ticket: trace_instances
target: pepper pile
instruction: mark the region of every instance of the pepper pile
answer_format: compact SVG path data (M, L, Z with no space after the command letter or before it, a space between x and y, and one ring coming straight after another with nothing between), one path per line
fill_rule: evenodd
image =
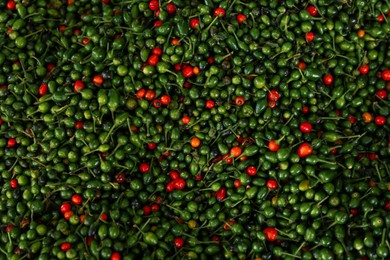
M390 246L390 111L388 93L390 88L390 3L386 0L288 0L230 1L212 0L67 0L9 0L0 3L0 259L309 259L388 259Z

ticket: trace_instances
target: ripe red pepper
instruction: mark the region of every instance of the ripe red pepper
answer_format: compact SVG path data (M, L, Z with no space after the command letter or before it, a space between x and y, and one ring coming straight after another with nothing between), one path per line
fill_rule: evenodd
M227 193L227 189L224 187L220 188L216 193L216 196L217 200L221 201L222 200L226 198Z
M221 17L225 15L226 13L225 9L224 9L220 7L216 9L215 8L214 15L214 16L219 17Z
M61 214L62 212L63 214L71 210L71 204L67 202L63 202L60 207Z
M175 190L174 183L174 181L169 182L166 186L166 188L167 192L171 192Z
M267 94L268 99L269 101L273 101L275 102L279 100L280 96L278 91L274 90L270 90Z
M156 0L151 0L148 5L149 9L152 11L157 11L159 8L159 2Z
M171 101L171 97L168 95L164 95L160 97L160 100L163 105L169 105Z
M104 81L103 77L99 75L95 75L93 78L92 82L96 85L98 86L102 85Z
M16 179L12 179L11 181L10 179L10 185L12 189L16 189L19 185L18 186L18 181Z
M48 90L48 88L47 84L43 83L42 83L39 88L39 95L42 96L46 94Z
M380 98L378 99L383 99L383 100L387 99L388 95L387 90L385 89L379 89L381 90L377 90L376 93L376 97Z
M306 63L302 61L300 61L297 66L299 70L300 69L301 70L305 70L306 68Z
M207 107L205 108L211 109L215 106L215 102L211 100L207 100L205 106Z
M374 121L376 125L380 125L381 126L386 124L386 117L382 116L376 116L374 120Z
M196 29L199 28L200 24L200 23L199 19L195 18L192 18L190 21L190 26L192 29Z
M182 178L176 178L178 179L174 180L174 185L175 189L181 190L185 188L186 186L186 181Z
M73 214L75 213L71 210L66 212L62 215L64 215L64 219L67 220L69 220L71 216L75 215Z
M182 73L185 78L189 78L194 75L193 69L192 67L188 65L189 66L184 66L182 69Z
M145 89L141 89L137 91L135 95L137 99L140 99L144 97L146 93L146 90Z
M185 125L190 123L191 120L189 116L183 116L181 120L184 125L185 123Z
M244 97L238 96L237 98L236 96L235 103L237 106L243 106L245 104L245 100Z
M104 221L107 221L108 217L108 215L107 214L103 212L100 216L100 219Z
M180 178L180 174L176 171L173 171L169 173L169 177L173 180L176 180Z
M312 130L312 125L308 122L302 122L299 126L301 132L304 133L310 133Z
M277 184L276 180L271 179L269 180L268 180L266 184L267 188L272 189L276 189L278 186L278 182Z
M274 140L270 140L268 144L268 146L269 150L273 152L277 152L280 148L280 145Z
M152 54L159 56L161 56L163 53L162 49L160 47L156 47L152 49Z
M74 90L77 94L78 93L85 88L85 87L84 83L80 80L77 80L74 84Z
M242 185L240 180L238 179L237 178L234 182L234 187L237 188L241 186Z
M174 244L177 250L178 249L179 249L183 247L185 242L183 238L179 237L176 237L174 240Z
M120 184L125 182L126 180L126 178L125 173L119 173L117 177L116 178L116 182Z
M148 163L141 163L139 167L139 169L141 173L145 173L149 171L150 169L150 167Z
M164 24L163 21L159 20L158 20L154 22L154 27L159 27L163 25Z
M327 74L329 75L325 75L323 78L323 81L325 85L331 85L333 82L333 76L331 74Z
M5 229L6 233L7 233L14 228L15 228L15 226L10 224L11 225L7 225Z
M254 166L248 166L246 170L246 173L251 176L252 176L256 175L257 171L256 167Z
M312 17L314 17L318 15L318 11L316 7L311 5L312 6L308 6L306 9Z
M170 3L166 5L167 9L167 13L169 14L173 14L176 13L176 8L174 4Z
M14 11L16 9L16 5L15 1L11 0L6 3L6 8L11 11Z
M313 150L312 149L310 145L311 144L305 143L301 144L298 148L298 153L299 157L303 158L304 157L311 155Z
M369 70L369 65L363 65L359 67L359 70L360 74L364 75L368 74Z
M278 235L278 231L274 228L268 227L264 229L263 232L266 236L266 240L271 242L276 240Z
M80 205L81 204L83 200L81 196L79 194L76 194L72 195L71 199L72 203L76 205Z
M115 252L112 253L110 257L110 260L121 260L122 259L120 253L115 251Z
M145 205L143 208L143 212L144 216L146 216L150 215L151 211L151 208L149 206Z
M151 209L152 212L158 212L160 210L160 206L157 204L152 204Z
M83 127L83 122L81 121L77 121L75 124L75 128L78 129L82 129Z
M63 242L60 246L61 250L64 252L65 252L72 248L72 247L71 243L67 242Z
M236 18L238 23L241 24L246 21L247 17L243 14L241 14L241 13L237 15Z
M305 37L307 42L312 42L314 40L315 36L313 32L310 32L306 33Z
M148 100L148 101L152 101L155 97L155 91L153 90L146 90L144 98Z
M10 138L9 140L8 138L7 145L9 147L13 147L17 144L16 139L12 138Z
M160 108L162 103L161 103L160 99L157 99L153 100L153 107L158 108Z
M147 63L152 66L156 66L159 61L159 56L154 54L152 55L151 55L148 59Z
M390 81L390 69L386 69L388 70L384 70L381 74L382 79L386 81Z
M379 23L383 23L385 20L385 18L383 14L379 14L377 18L377 19Z

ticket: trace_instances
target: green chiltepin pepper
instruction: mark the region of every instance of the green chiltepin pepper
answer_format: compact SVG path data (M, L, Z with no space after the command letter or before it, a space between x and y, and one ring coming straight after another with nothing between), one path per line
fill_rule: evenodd
M140 57L142 61L142 62L146 62L148 60L149 56L149 50L145 47L141 49L140 53Z
M156 31L158 35L166 36L170 33L172 29L172 25L167 22L160 26L156 28Z
M86 1L69 1L65 9L59 1L12 0L0 4L5 11L0 13L0 68L0 172L4 185L0 199L0 214L4 232L0 232L4 255L12 259L27 257L31 253L42 258L74 259L80 252L93 259L116 258L117 253L125 258L152 258L222 256L235 259L245 256L313 259L357 258L364 254L372 258L387 258L389 253L386 241L390 219L386 214L389 209L390 194L386 193L388 180L388 142L389 120L387 71L390 67L388 44L388 4L374 0L368 6L364 0L358 0L352 5L336 5L336 1L310 0L308 4L297 4L298 0L274 1L262 0L230 5L227 1L206 0L195 5L179 0L164 3L157 0L134 2L113 1L96 6ZM68 220L58 212L58 207L69 200L74 215ZM75 94L71 83L82 78L88 87ZM223 238L224 244L213 241L201 231L205 229ZM133 96L141 88L154 93L154 98ZM268 143L281 137L278 150L271 152ZM82 194L83 204L73 205L72 195ZM233 147L241 148L241 157L229 158ZM196 137L201 140L199 147L193 147L189 141ZM278 237L288 239L281 244L269 243ZM335 77L331 84L324 83L324 75ZM278 91L280 95L273 103L272 90ZM367 232L365 238L358 238L361 228ZM234 102L234 97L243 97L244 104ZM158 57L157 65L149 59L152 54ZM310 245L310 251L296 249ZM103 82L95 81L95 76L102 76ZM85 251L85 242L92 242Z
M97 94L97 100L98 102L100 107L105 105L107 104L109 99L108 96L108 91L105 89L100 89Z
M256 76L254 79L254 86L259 89L264 88L266 85L266 80L265 76Z
M14 22L12 26L12 31L17 31L24 27L25 25L25 21L22 19L18 19L15 21Z
M176 16L178 17L175 17L176 22L177 36L182 37L184 37L188 35L190 29L189 24L189 23L184 21L184 18L180 17Z
M242 154L248 156L253 156L257 154L259 150L259 147L255 145L251 145L251 146L245 148Z
M307 69L306 67L305 73L306 74L304 74L307 79L307 80L316 81L320 79L321 79L322 74L320 70L315 68L309 67Z
M254 186L252 187L248 189L247 189L245 193L248 199L252 199L253 198L257 195L258 189L258 187L256 186Z
M117 90L115 89L110 89L108 92L108 100L107 105L109 109L113 114L119 106L119 94Z
M27 14L27 10L25 6L21 3L17 3L16 5L16 9L19 15L23 20Z
M239 49L237 42L233 35L229 35L227 39L226 38L226 42L229 48L233 51L238 51Z
M255 112L254 112L256 116L260 115L260 113L262 113L265 109L267 106L267 100L265 99L263 99L258 101L257 100L255 108Z
M159 241L158 238L155 233L151 232L146 232L148 233L145 233L143 237L146 244L155 246L157 245Z

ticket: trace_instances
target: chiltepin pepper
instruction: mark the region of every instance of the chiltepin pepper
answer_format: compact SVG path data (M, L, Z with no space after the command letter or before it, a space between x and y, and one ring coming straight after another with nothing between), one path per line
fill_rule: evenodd
M389 127L390 53L388 49L390 37L390 7L387 1L351 1L344 5L331 1L185 1L148 0L139 2L112 0L73 1L22 1L8 0L0 3L0 220L0 251L5 259L168 259L361 259L389 259L388 233L390 222Z

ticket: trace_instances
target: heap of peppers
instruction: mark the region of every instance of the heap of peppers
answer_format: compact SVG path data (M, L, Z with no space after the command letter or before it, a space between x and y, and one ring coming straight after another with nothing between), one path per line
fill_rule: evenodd
M390 90L390 4L387 0L51 0L7 0L0 3L0 259L322 259L390 259L390 110L388 94Z

